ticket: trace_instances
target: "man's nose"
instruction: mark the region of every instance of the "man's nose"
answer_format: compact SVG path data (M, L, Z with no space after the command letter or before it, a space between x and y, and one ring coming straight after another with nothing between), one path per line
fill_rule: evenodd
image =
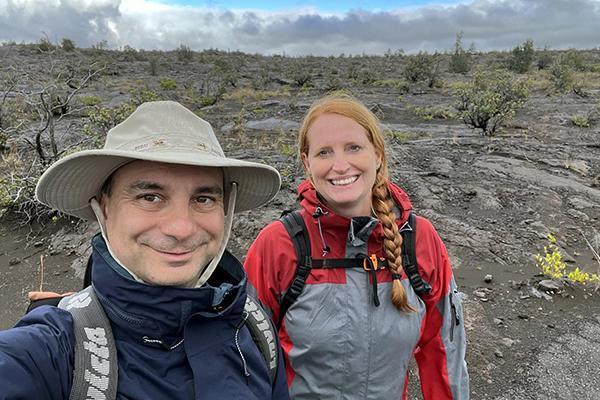
M169 208L169 212L164 215L161 230L165 235L181 240L185 239L194 234L196 230L196 224L192 215L192 210L190 210L189 206L173 205Z

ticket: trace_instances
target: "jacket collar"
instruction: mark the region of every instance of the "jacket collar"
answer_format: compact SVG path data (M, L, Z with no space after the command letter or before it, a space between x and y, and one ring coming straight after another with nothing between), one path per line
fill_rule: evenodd
M319 197L316 190L313 185L309 180L304 180L298 187L297 191L299 200L302 207L309 213L313 215L317 209L319 207L329 215L332 216L334 215L341 219L335 219L331 222L337 221L339 224L348 225L350 219L336 215ZM408 219L409 211L413 208L407 194L398 186L388 181L388 189L390 192L395 203L400 211L400 217L397 222L400 225L404 224Z
M207 283L199 288L182 288L150 285L136 281L127 274L110 255L103 238L98 234L92 240L93 254L92 283L112 323L130 331L167 340L171 337L179 337L190 317L194 314L206 319L221 317L237 319L241 318L246 296L246 277L239 261L228 252L224 253L217 268Z

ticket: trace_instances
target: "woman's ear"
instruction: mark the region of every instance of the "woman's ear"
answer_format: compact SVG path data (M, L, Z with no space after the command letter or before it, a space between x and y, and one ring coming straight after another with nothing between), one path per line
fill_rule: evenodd
M305 170L308 175L310 175L310 165L308 159L308 157L306 153L302 153L301 155L301 159Z

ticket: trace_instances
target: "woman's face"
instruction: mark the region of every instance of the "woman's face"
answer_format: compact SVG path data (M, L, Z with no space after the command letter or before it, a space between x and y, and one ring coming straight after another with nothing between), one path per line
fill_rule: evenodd
M308 152L302 155L302 161L311 178L316 189L326 202L329 207L338 214L348 217L371 215L371 191L375 181L377 170L381 164L381 156L377 154L363 127L352 119L338 114L329 113L320 115L312 124L307 132Z

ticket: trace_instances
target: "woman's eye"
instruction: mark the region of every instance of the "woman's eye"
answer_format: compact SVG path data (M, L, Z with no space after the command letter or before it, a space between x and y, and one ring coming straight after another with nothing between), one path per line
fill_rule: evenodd
M328 155L329 153L329 151L324 149L322 150L320 150L317 154L318 157L324 157Z
M361 146L357 145L350 145L349 148L350 151L355 152L360 150L361 148Z

